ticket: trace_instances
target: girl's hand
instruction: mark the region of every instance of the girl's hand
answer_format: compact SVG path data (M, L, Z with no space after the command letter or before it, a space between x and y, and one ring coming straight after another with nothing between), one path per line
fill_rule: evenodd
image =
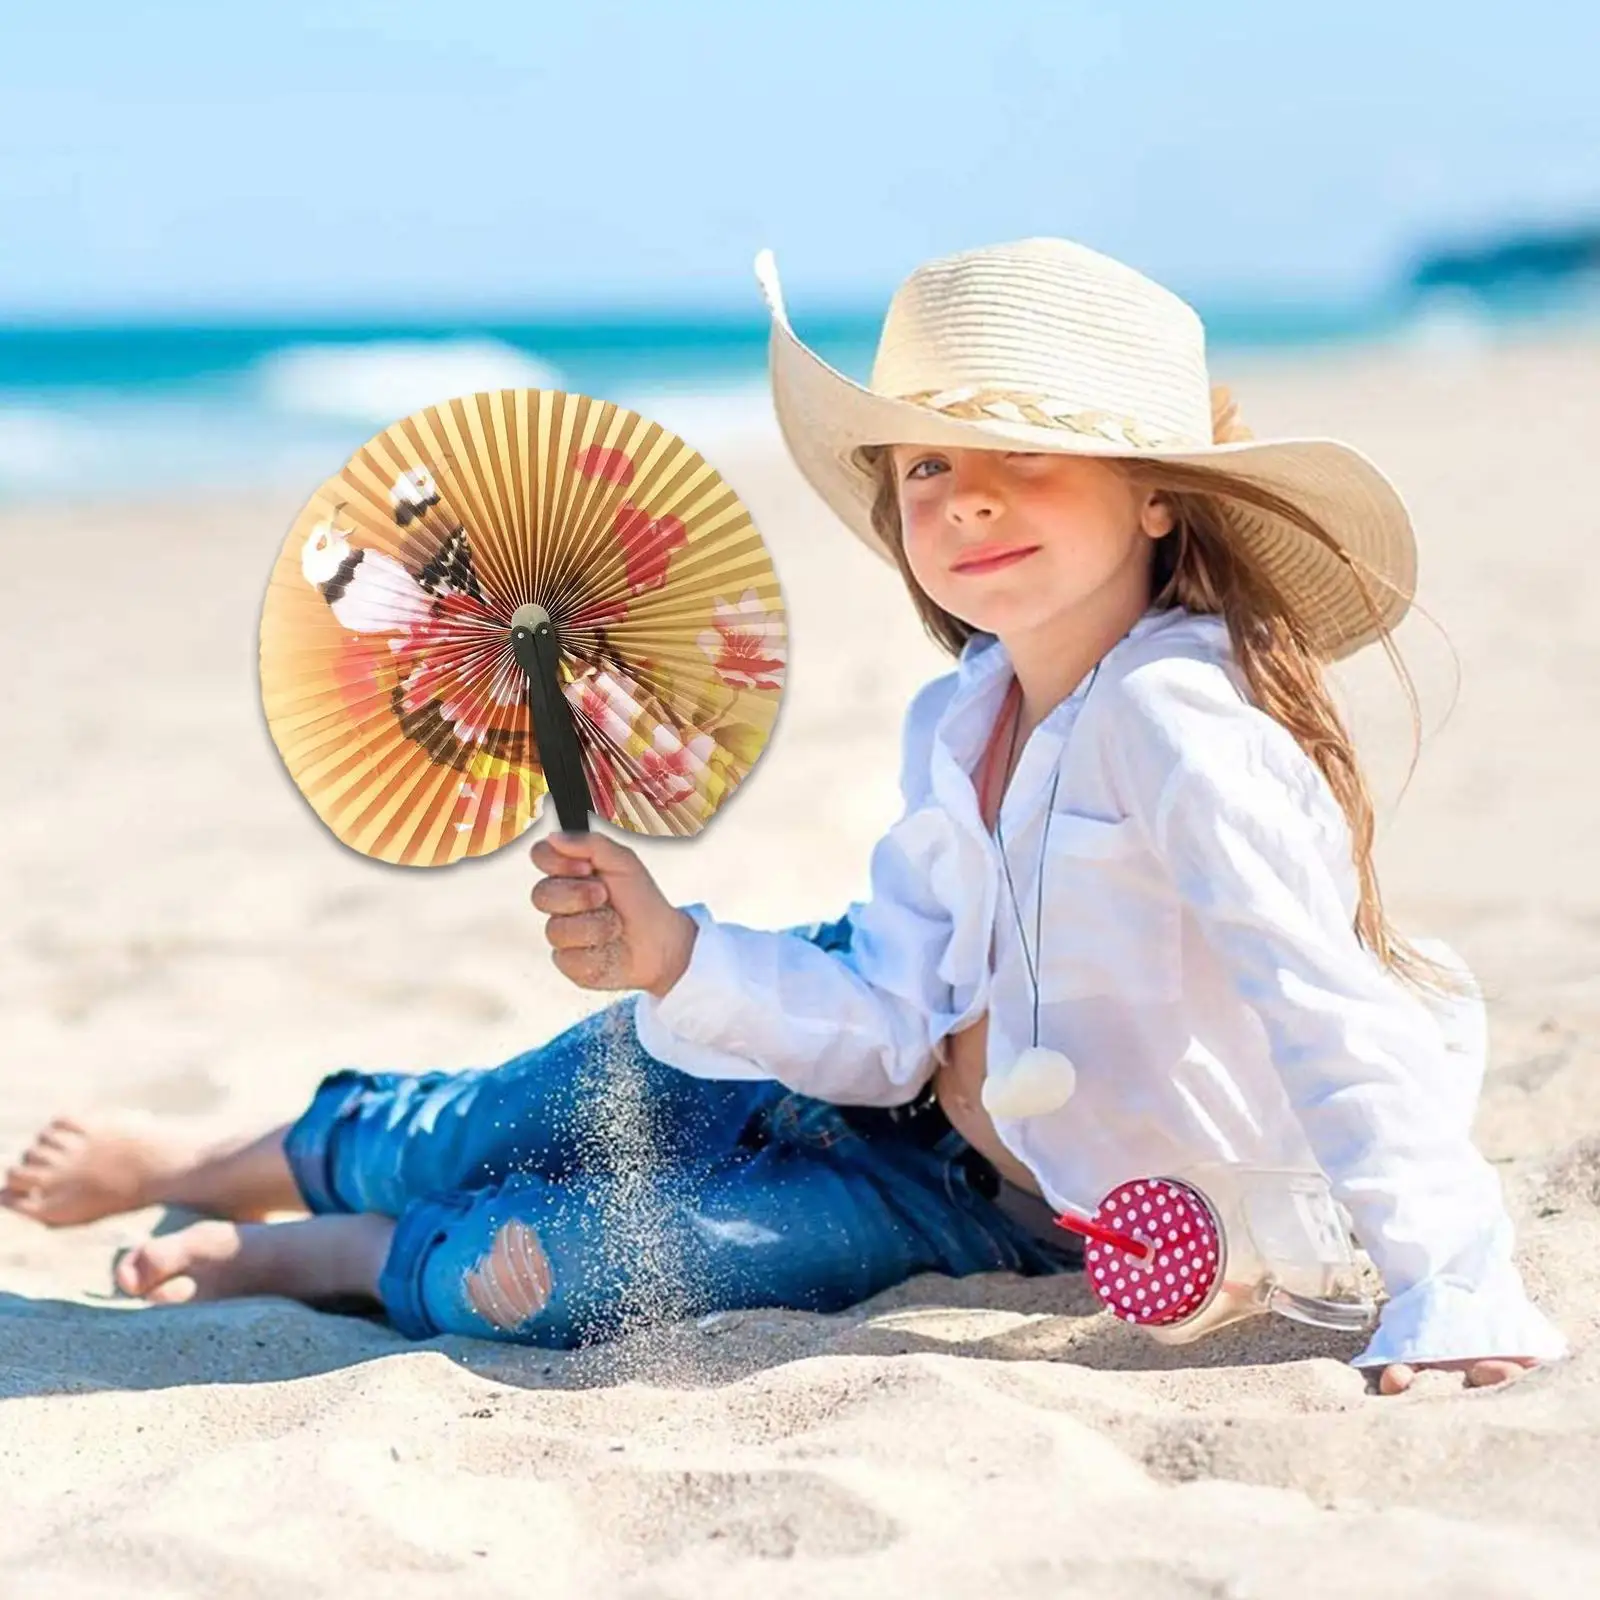
M550 915L545 929L557 968L574 983L593 990L643 989L660 998L674 985L687 966L697 930L692 918L669 903L635 853L602 834L555 833L533 844L529 858L547 875L536 882L530 897L535 908Z
M1462 1372L1466 1374L1466 1387L1495 1385L1512 1381L1525 1369L1538 1365L1534 1358L1481 1358L1407 1364L1391 1364L1383 1369L1379 1381L1379 1393L1396 1394L1408 1389L1419 1370L1430 1369Z

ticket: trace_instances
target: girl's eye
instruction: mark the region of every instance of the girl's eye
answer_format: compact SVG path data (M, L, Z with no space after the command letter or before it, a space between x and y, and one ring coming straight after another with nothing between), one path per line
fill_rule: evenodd
M926 475L919 472L920 467L931 465L937 467L943 465L937 457L924 457L913 463L907 470L905 474L907 480Z

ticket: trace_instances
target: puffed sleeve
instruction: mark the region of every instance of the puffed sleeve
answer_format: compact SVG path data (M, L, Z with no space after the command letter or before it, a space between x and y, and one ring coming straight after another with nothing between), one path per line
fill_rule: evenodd
M1373 1337L1354 1365L1504 1356L1557 1359L1569 1353L1565 1337L1529 1300L1513 1257L1514 1235L1498 1175L1473 1144L1461 1115L1441 1115L1429 1086L1444 1083L1453 1062L1436 1016L1364 948L1353 929L1357 890L1345 822L1320 772L1283 727L1248 701L1220 663L1166 658L1137 667L1118 683L1107 758L1128 804L1245 1001L1261 1019L1290 1100L1335 1195L1382 1278L1388 1295Z
M901 766L902 816L871 852L869 898L850 905L848 947L828 949L790 931L759 930L716 920L702 903L683 907L698 927L687 970L663 998L640 993L634 1014L638 1038L651 1055L693 1075L721 1078L774 1078L803 1093L841 1104L893 1105L912 1099L933 1072L933 1045L953 1020L950 985L939 976L940 959L951 934L950 912L931 892L922 860L929 815L928 761L932 729L953 685L949 675L926 686L913 701L905 721Z

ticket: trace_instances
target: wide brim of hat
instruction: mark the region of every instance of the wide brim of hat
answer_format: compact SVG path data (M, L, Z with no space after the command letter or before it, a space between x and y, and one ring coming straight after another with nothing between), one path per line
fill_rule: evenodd
M1328 660L1342 659L1398 625L1409 610L1416 586L1416 543L1410 517L1397 489L1372 461L1348 444L1325 438L1255 439L1196 447L1133 449L1125 443L1029 423L956 418L873 392L831 367L804 344L789 325L773 288L768 299L774 316L769 346L770 379L775 413L785 442L803 476L852 531L882 558L894 564L894 555L871 524L877 482L852 459L858 447L899 443L956 449L1014 447L1043 452L1176 462L1229 473L1271 491L1309 515L1338 542L1349 561L1285 518L1230 503L1229 525L1305 626L1316 649Z

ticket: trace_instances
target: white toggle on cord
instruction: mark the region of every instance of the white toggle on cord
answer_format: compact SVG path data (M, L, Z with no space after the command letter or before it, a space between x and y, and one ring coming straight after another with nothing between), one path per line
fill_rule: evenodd
M985 1079L981 1095L982 1103L991 1116L1020 1119L1045 1115L1060 1109L1069 1101L1076 1087L1076 1071L1071 1062L1062 1052L1035 1044L1026 1049L1003 1071L990 1070Z
M1044 832L1040 850L1034 952L1030 953L1012 878L998 811L995 822L996 834L1033 996L1032 1042L1007 1068L987 1072L980 1099L990 1115L1020 1120L1049 1114L1063 1108L1075 1092L1077 1077L1075 1066L1063 1052L1039 1044L1039 983L1035 955L1042 959L1042 909L1048 838L1060 776L1058 768L1046 806ZM1020 724L1020 711L1012 735L1012 756L1015 752L1016 726ZM1091 688L1099 669L1098 663L1088 681Z

